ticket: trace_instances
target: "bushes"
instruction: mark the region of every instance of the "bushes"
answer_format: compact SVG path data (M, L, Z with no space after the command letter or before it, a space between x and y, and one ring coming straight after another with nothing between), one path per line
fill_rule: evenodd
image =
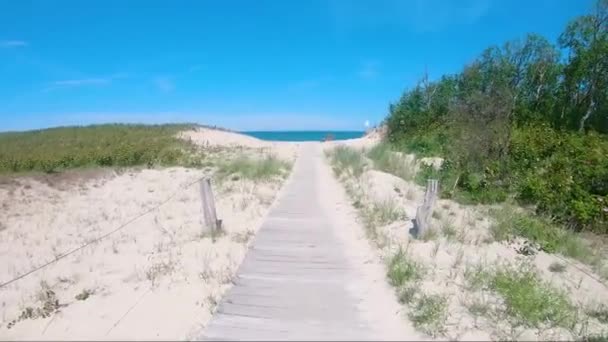
M166 165L180 164L187 159L191 159L192 146L176 137L177 132L191 127L187 125L132 125L111 124L80 127L65 127L25 132L0 133L0 173L24 172L31 171L53 172L64 169L91 166L116 166L153 165L157 164Z
M441 180L442 195L474 203L498 203L512 196L522 203L535 206L539 213L554 217L557 221L577 230L588 230L608 234L608 141L606 120L608 73L596 72L605 69L608 37L605 25L591 24L608 22L608 1L600 0L595 13L577 18L568 26L559 41L560 47L568 51L568 59L560 59L560 50L542 37L534 35L487 49L460 73L430 83L426 75L421 82L402 96L396 104L392 105L386 121L389 141L396 147L422 155L444 156L445 162L439 173L424 167L418 179L432 176Z
M545 126L517 128L513 136L510 166L516 176L515 188L519 201L537 205L539 211L550 214L558 219L575 227L586 227L590 230L602 233L608 233L608 218L604 209L608 207L608 140L605 136L567 132L559 132Z
M450 154L439 172L430 167L422 167L417 177L419 182L425 182L427 178L438 178L442 186L442 196L454 198L466 203L495 203L505 201L511 193L523 205L534 205L539 213L551 216L559 222L576 229L583 229L600 233L608 233L608 162L608 139L602 135L591 133L584 134L580 133L558 131L546 125L531 125L512 129L509 142L509 153L504 161L497 161L490 158L486 159L482 171L468 165L455 162L460 156L456 153Z

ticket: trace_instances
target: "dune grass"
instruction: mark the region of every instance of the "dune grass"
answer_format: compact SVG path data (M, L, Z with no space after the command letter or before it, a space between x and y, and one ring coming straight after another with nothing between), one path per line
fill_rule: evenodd
M107 124L78 127L63 127L32 131L0 133L0 173L7 174L21 172L39 171L48 173L73 168L101 166L105 167L147 165L171 165L200 166L203 157L201 153L194 153L196 147L176 137L176 133L193 127L193 125L149 125Z
M218 179L222 180L232 176L235 179L242 178L257 181L269 180L277 176L284 176L290 169L292 165L287 162L272 156L266 156L262 158L254 158L242 155L236 158L219 164L217 174Z
M540 216L535 216L511 206L506 205L499 209L494 210L490 212L494 217L496 222L490 227L494 238L498 241L509 239L512 236L520 236L530 240L539 244L541 249L549 253L559 253L588 264L595 264L599 260L596 254L577 233L566 229L554 223L550 219Z
M497 265L491 270L478 267L471 271L464 273L472 289L484 289L492 291L502 298L503 307L497 310L507 315L517 325L528 327L557 326L568 328L573 326L576 322L576 308L570 301L566 293L555 288L549 283L542 280L535 270L528 265Z
M346 173L349 173L356 177L358 177L363 173L364 169L364 161L362 157L362 153L355 149L350 147L344 146L337 146L332 150L327 153L329 157L335 173L339 176Z
M374 162L374 168L378 169L378 170L392 174L405 180L409 180L413 179L415 172L413 163L405 158L403 156L392 151L390 145L384 142L376 145L367 152L366 156Z
M388 266L387 276L391 285L398 288L415 281L420 280L424 272L424 268L418 263L410 259L405 251L399 249L391 258L389 261Z

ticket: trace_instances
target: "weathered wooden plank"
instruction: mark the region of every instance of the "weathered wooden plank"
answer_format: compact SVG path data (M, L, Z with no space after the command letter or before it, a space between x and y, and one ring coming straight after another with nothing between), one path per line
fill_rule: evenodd
M362 318L358 306L361 299L354 297L348 289L349 285L357 281L352 268L344 253L345 246L334 234L327 217L317 200L322 194L317 182L312 151L304 151L294 166L292 179L260 229L234 280L235 284L223 298L216 313L201 335L201 339L292 340L353 340L370 339L373 331Z

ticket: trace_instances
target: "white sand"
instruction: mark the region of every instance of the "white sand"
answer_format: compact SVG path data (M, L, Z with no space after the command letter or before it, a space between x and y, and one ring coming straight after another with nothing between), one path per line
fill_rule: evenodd
M228 147L237 152L244 149L248 149L248 154L255 150L262 153L270 153L276 155L276 157L291 161L295 159L299 143L285 142L277 142L265 141L249 136L232 132L216 130L205 128L198 128L180 133L180 137L184 139L189 140L196 144L206 147Z
M350 194L364 206L369 208L376 204L390 203L403 212L404 218L393 223L378 227L378 249L387 259L399 248L406 250L410 258L422 264L427 271L422 282L417 286L426 294L436 294L448 298L448 313L444 326L443 338L467 340L511 339L567 340L605 331L608 327L596 320L581 316L576 329L569 331L563 328L530 329L510 326L505 316L497 317L490 316L474 317L467 308L473 303L500 305L500 299L492 293L470 291L467 287L465 272L481 265L486 269L491 269L503 264L514 265L529 263L536 268L537 273L556 288L564 291L573 304L583 308L591 308L608 303L608 288L597 279L590 268L574 260L540 251L533 256L524 256L516 252L522 241L504 242L492 242L489 230L492 220L487 212L488 206L465 206L450 200L439 199L435 206L437 214L430 223L438 236L426 242L410 235L417 208L423 201L424 189L418 185L390 174L372 169L369 165L359 179L345 175L340 179ZM370 141L358 141L336 142L334 146L342 144L358 148L374 146ZM565 272L555 273L548 270L552 262L567 265ZM447 226L452 226L455 230L454 236L448 239L442 231ZM411 162L403 164L416 168L421 164ZM434 159L427 162L435 166L441 161ZM404 311L408 312L407 304Z
M63 340L90 339L182 339L207 322L221 296L231 284L231 280L247 249L248 242L255 233L281 185L281 180L259 183L243 180L214 184L217 212L226 233L214 240L207 234L202 236L202 216L200 192L197 180L213 172L176 167L164 169L129 170L124 173L76 180L51 186L32 178L21 178L0 187L0 282L4 282L113 230L145 211L160 206L107 237L43 269L0 289L0 340L27 339ZM240 152L248 153L246 148L266 147L271 152L288 159L294 159L296 149L288 144L266 144L258 140L233 133L206 130L189 134L194 142L222 146L229 151L234 149L233 143L246 145ZM55 304L56 299L59 305L57 312L45 317L18 319L22 312ZM75 299L85 291L91 292L90 296L83 300Z

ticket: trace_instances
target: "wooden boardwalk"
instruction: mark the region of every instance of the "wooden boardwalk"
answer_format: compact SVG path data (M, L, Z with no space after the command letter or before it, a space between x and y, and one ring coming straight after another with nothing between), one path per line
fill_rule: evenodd
M331 209L323 208L320 199L323 191L318 181L319 163L323 162L319 145L305 144L295 165L291 178L260 229L250 250L238 271L234 286L230 289L219 305L217 311L199 338L205 340L275 340L279 339L302 340L345 340L378 339L369 323L361 315L359 306L360 298L356 298L346 287L359 280L353 265L346 256L344 242L337 238L327 214L332 216Z

